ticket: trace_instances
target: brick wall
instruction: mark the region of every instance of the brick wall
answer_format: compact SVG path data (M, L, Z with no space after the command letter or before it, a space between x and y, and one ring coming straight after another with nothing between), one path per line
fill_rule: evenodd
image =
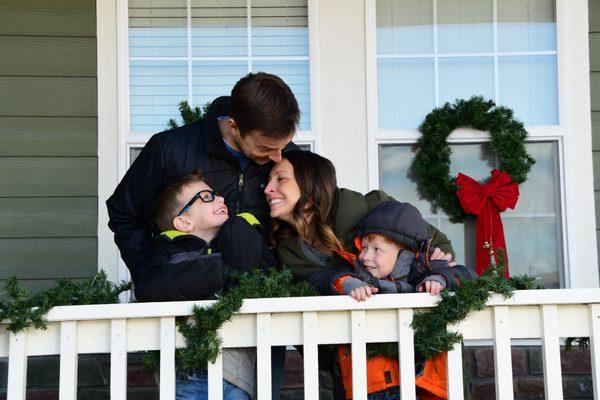
M513 347L512 354L513 373L514 379L513 381L515 400L528 399L544 399L544 385L541 347ZM495 399L494 376L494 366L493 351L491 347L466 347L463 353L465 372L465 392L470 400L488 400ZM591 361L589 351L576 348L568 352L561 348L561 366L563 378L563 396L565 400L572 399L593 399L593 391L591 375Z

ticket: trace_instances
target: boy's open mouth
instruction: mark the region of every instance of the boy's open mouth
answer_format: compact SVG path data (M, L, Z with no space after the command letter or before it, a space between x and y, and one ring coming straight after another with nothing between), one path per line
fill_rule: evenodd
M228 214L228 211L226 206L224 204L223 206L216 210L215 213L216 214Z

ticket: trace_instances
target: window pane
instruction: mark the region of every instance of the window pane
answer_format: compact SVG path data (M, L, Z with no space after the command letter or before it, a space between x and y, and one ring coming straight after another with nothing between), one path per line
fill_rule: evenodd
M487 99L494 99L494 65L492 57L470 57L466 58L443 58L439 60L440 104L447 102L453 102L457 99L467 99L474 95L480 95Z
M306 0L253 0L251 12L252 38L252 50L253 56L309 56L308 32L308 9Z
M294 94L298 102L300 108L301 114L299 130L310 130L311 126L310 99L310 86L309 61L255 61L253 64L253 72L257 72L261 71L270 73L279 76L283 81L287 83Z
M507 210L506 214L530 214L534 213L541 214L554 214L560 201L560 195L558 181L559 171L557 162L558 156L558 151L556 143L552 142L533 143L527 144L527 150L536 161L532 169L528 175L528 179L526 183L520 186L520 195L518 205L516 210Z
M170 118L175 118L180 122L178 107L178 103L188 98L188 85L187 62L183 61L130 61L130 128L132 132L155 132L165 130Z
M247 63L244 61L194 61L192 64L192 93L194 106L202 106L220 96L229 96L234 85L240 78L247 74Z
M377 42L378 54L414 54L433 53L433 2L420 0L386 0L377 2Z
M503 0L498 3L498 46L500 51L552 51L556 50L556 25L555 4L554 0Z
M191 16L192 22L192 56L200 57L246 56L248 54L247 47L247 9L245 0L192 0Z
M129 150L129 154L130 160L129 165L131 166L135 160L139 155L141 152L143 148L144 147L131 147Z
M557 142L527 143L528 152L537 160L524 184L520 185L520 197L515 211L508 210L502 214L512 275L527 274L541 277L545 287L558 287L560 282L559 278L562 267L562 249L560 231L560 209L557 158ZM457 254L457 262L474 266L475 242L474 218L470 217L462 224L453 224L441 213L431 213L430 204L418 197L416 183L407 175L414 156L411 145L381 145L379 151L381 188L400 201L405 201L414 204L432 224L436 226L449 236ZM488 145L470 144L452 145L451 173L454 177L459 171L480 181L487 180L495 164L494 157L489 151Z
M187 56L187 8L185 0L172 1L165 5L163 1L153 0L129 0L129 52L132 57L147 56Z
M423 120L425 115L429 113L435 105L435 95L434 66L433 59L424 58L420 59L378 59L378 107L379 127L384 129L401 128L417 128Z
M485 52L493 51L493 0L437 0L438 22L438 44L440 53L462 53Z
M555 55L547 56L533 56L499 57L499 80L500 86L499 103L514 109L516 118L521 120L527 125L558 125L557 61Z

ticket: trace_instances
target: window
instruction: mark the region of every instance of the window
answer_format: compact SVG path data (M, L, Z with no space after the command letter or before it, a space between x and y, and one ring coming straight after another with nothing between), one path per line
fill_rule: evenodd
M229 95L234 84L249 72L263 71L278 75L289 85L299 102L301 117L297 141L313 147L318 133L314 131L313 110L317 106L311 103L311 75L309 29L309 2L305 0L129 0L127 11L127 64L128 82L124 85L128 89L126 114L128 121L122 126L126 158L123 164L126 169L152 134L167 129L168 120L173 119L182 124L177 105L185 99L190 105L202 107L218 96Z
M373 10L374 27L371 32L373 62L369 79L372 95L369 118L370 172L371 181L398 199L414 203L431 223L450 236L456 249L458 262L474 265L474 220L461 224L451 224L443 212L433 213L428 202L419 199L416 185L407 175L414 155L412 146L418 136L418 126L433 108L456 99L480 95L514 109L516 117L525 123L530 133L528 150L537 161L529 175L529 180L520 187L521 194L517 207L502 214L512 275L525 274L537 276L546 287L564 286L564 253L561 168L560 163L564 132L560 127L556 5L554 0L377 0ZM498 162L485 148L486 135L469 129L462 129L451 137L453 154L452 173L462 172L476 179L485 180Z

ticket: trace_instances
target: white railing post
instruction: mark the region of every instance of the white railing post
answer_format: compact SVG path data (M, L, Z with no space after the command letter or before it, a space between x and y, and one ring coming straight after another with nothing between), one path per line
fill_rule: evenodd
M176 330L174 317L162 317L160 327L161 332L160 337L160 400L175 400L175 336Z
M318 339L317 312L303 312L303 344L304 396L305 400L319 399L319 382L318 359Z
M501 400L509 400L514 398L513 390L511 348L509 311L508 306L493 306L494 359L496 387L496 399Z
M258 400L271 400L271 315L268 313L260 313L256 315L257 351L257 388Z
M353 398L358 399L367 399L367 378L366 355L366 343L365 310L351 310L351 332L352 372L352 390Z
M457 343L452 350L447 352L447 358L446 362L447 366L447 392L449 400L462 400L464 397L463 370L462 349L462 343ZM448 330L456 330L456 326L448 326Z
M208 367L208 394L209 400L223 400L223 359L222 352L216 358L214 363L209 362Z
M541 312L542 338L542 346L544 373L544 380L545 396L546 400L558 400L563 398L560 351L558 333L558 317L556 305L541 305Z
M110 380L110 386L111 400L125 400L127 392L127 360L126 337L126 319L115 319L111 321L111 357Z
M77 377L78 365L77 342L77 321L62 321L60 331L61 338L60 353L60 372L59 395L60 400L75 400L77 396Z
M8 379L7 398L13 400L25 400L26 394L27 355L26 354L26 331L16 333L10 333L9 346L9 358Z
M414 355L414 332L411 326L413 318L413 309L398 309L398 316L399 359L400 383L401 398L407 400L416 400L415 378Z
M590 330L590 352L592 368L592 379L593 383L594 399L600 399L600 388L598 387L600 383L599 378L600 380L600 304L589 304L588 306Z

